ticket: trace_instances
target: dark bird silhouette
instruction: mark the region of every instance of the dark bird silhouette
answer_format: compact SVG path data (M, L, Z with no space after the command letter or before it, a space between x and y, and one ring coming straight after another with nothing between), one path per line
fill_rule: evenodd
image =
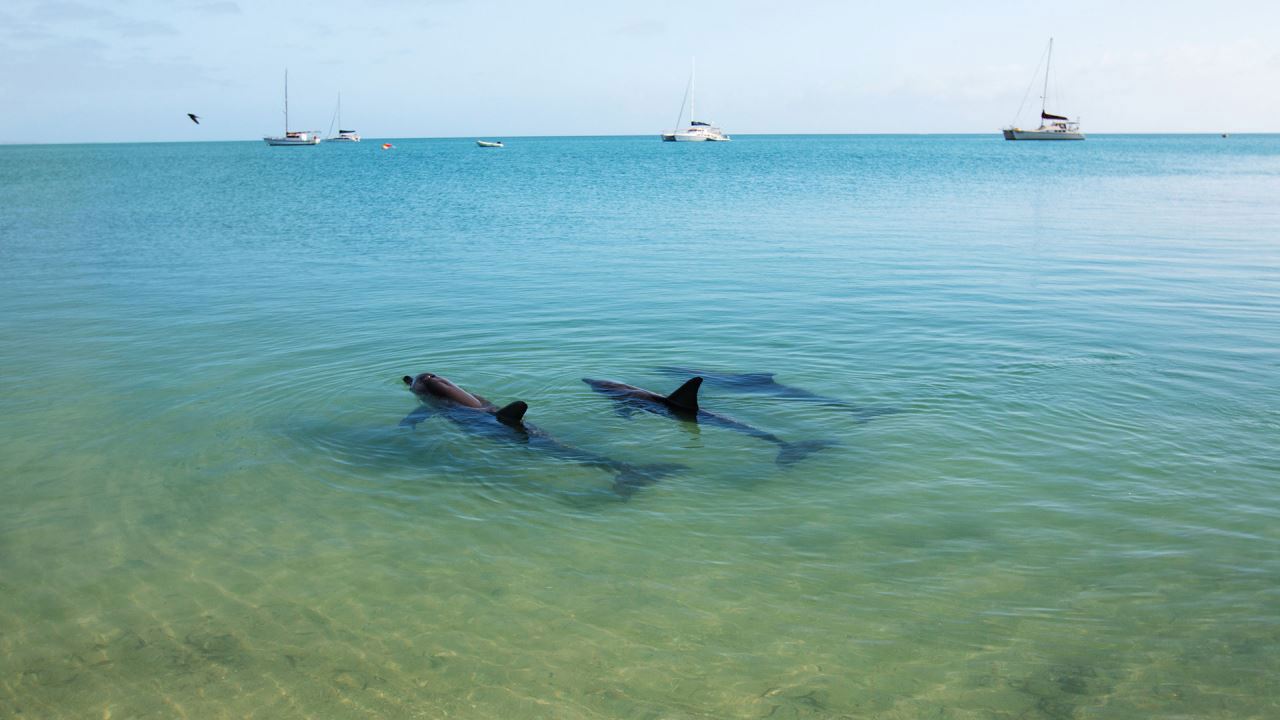
M192 113L188 113L187 115L191 120L193 122L198 125L200 124L198 116Z

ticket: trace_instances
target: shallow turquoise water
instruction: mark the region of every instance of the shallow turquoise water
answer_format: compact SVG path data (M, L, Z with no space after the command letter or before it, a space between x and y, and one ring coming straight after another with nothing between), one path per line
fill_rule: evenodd
M460 139L274 149L257 143L0 147L0 627L0 717L1093 718L1262 718L1280 715L1280 387L1280 136L1097 136L1075 144L1007 143L991 137L743 137L730 144L662 144L654 138L517 139L492 152ZM679 463L686 469L622 498L611 473L433 418L411 430L397 425L418 404L398 378L431 370L499 403L527 400L529 421L566 443L631 464ZM836 443L792 465L777 465L771 442L647 414L625 417L579 380L603 376L668 392L681 382L660 366L775 375L778 381L855 407L704 387L702 404L790 440Z

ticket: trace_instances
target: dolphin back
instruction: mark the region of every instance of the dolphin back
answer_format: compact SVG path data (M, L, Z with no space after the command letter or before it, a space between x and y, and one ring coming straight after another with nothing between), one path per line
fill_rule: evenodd
M496 418L505 424L512 425L520 425L527 410L528 406L525 402L517 400L500 409L495 411Z
M779 399L805 401L848 412L854 415L859 423L864 423L878 417L904 412L901 408L889 407L863 406L840 398L820 395L805 389L777 383L774 373L724 373L669 366L655 368L661 374L676 376L698 375L705 378L707 384L739 392L773 396Z
M682 411L695 413L699 410L698 391L703 381L703 377L693 377L665 398L666 403Z
M655 369L661 374L673 376L703 376L709 384L730 387L752 387L778 385L774 379L776 373L729 373L706 371L697 369L669 366L663 366Z

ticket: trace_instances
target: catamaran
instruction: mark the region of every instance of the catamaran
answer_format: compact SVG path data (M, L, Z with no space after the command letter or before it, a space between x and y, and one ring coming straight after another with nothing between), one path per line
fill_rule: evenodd
M339 92L335 116L336 124L338 128L338 134L327 137L324 142L360 142L361 138L355 130L347 130L341 129L341 96ZM334 120L331 120L331 124L329 130L331 134L334 126Z
M1052 55L1053 39L1050 37L1046 62L1040 119L1040 126L1034 130L1024 130L1013 124L1002 130L1005 140L1085 140L1085 135L1080 130L1078 121L1072 121L1067 117L1046 112L1049 78L1049 67Z
M318 132L312 131L289 131L288 126L288 74L286 68L284 86L284 100L285 132L283 136L276 137L272 136L264 137L264 142L271 146L294 146L317 145L321 142Z
M730 137L724 134L722 130L710 123L696 120L695 102L695 67L691 67L690 81L686 95L690 109L690 122L687 127L666 132L661 134L661 139L666 142L731 141ZM679 128L684 114L684 102L682 102L676 125Z

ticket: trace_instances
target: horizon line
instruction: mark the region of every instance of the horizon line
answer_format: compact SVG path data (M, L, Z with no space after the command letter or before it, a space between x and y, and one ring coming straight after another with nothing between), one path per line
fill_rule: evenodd
M661 132L650 133L598 134L508 135L492 134L425 136L362 136L362 140L370 141L445 140L462 140L473 141L478 138L539 139L638 138L659 137ZM869 136L914 137L970 136L975 137L1000 136L1000 129L991 131L943 132L886 132L864 131L826 132L813 131L793 132L735 132L730 137L810 136L843 137ZM22 142L0 141L0 147L80 145L219 143L262 142L262 138L201 140L108 140ZM1264 135L1278 135L1280 131L1201 131L1130 131L1088 132L1087 137L1123 136Z

